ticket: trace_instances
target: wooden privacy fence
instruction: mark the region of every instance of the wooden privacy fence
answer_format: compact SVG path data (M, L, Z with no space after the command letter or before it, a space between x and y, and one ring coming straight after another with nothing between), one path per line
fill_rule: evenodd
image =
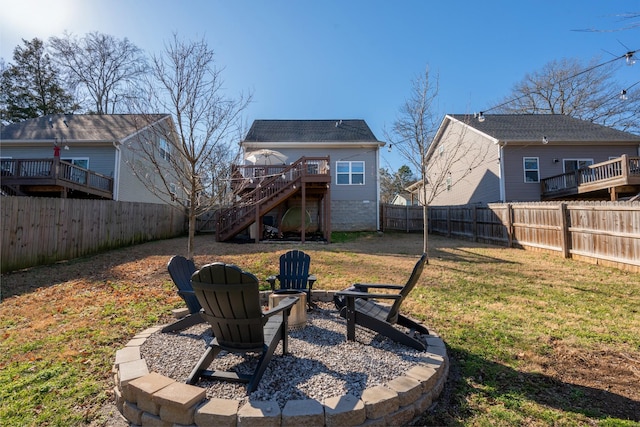
M428 207L428 232L510 247L533 248L556 252L567 258L584 258L595 262L612 265L633 271L640 271L640 202L543 202L521 203L437 207ZM407 209L413 212L405 215L413 220L404 223L400 218L399 210L383 204L382 213L384 230L422 231L422 207L412 206L399 206L402 210Z
M0 208L2 224L1 268L3 272L79 257L104 250L152 240L173 237L185 233L185 217L184 213L167 205L103 200L19 197L6 196L0 199Z

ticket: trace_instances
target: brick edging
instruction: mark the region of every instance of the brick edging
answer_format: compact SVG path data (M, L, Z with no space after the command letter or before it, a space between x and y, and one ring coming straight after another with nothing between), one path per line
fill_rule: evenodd
M416 364L404 374L384 384L365 389L359 399L349 394L325 399L321 402L314 399L288 401L281 411L276 401L249 401L241 406L238 400L214 398L207 400L205 388L179 382L148 370L145 359L141 358L140 347L148 337L163 327L159 326L144 330L132 338L125 347L117 351L113 369L115 385L114 390L116 405L121 414L133 425L153 425L176 424L203 426L244 426L261 425L284 426L300 425L337 426L356 426L364 423L384 425L404 425L425 412L442 391L448 375L449 363L445 345L441 338L432 334L427 337L428 362ZM313 299L331 300L333 293L324 291L314 292Z

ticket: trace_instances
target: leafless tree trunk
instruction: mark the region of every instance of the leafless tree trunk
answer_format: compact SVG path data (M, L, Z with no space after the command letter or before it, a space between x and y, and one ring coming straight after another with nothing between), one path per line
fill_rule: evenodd
M438 76L432 77L428 68L424 73L412 81L410 96L401 107L399 116L393 125L393 133L386 135L387 139L414 168L419 171L419 180L416 185L420 192L419 200L423 207L423 250L428 256L428 207L438 195L455 185L462 182L475 170L485 164L489 148L466 142L463 130L453 138L439 155L434 155L431 145L440 124L440 118L436 110L436 103L439 89Z
M437 128L437 118L434 110L439 88L439 76L432 77L428 67L424 72L412 81L410 96L400 108L399 116L393 124L392 133L386 135L393 148L397 149L405 160L407 160L414 170L418 171L420 182L425 182L427 175L426 155L432 138ZM423 205L423 252L428 254L428 208L425 185L423 185L424 192L422 201Z
M78 38L66 32L63 37L51 37L49 41L51 47L54 52L53 58L66 72L70 84L75 87L78 91L87 95L92 99L96 114L108 114L124 110L126 106L125 99L140 95L136 93L141 79L148 70L147 62L142 51L127 39L119 40L112 36L94 32Z
M229 167L237 158L240 146L234 143L240 140L242 125L241 114L251 102L251 95L245 96L241 95L236 99L226 97L223 92L223 82L220 69L215 67L214 53L204 41L184 42L175 35L161 56L154 56L152 63L152 75L149 81L147 102L136 106L137 111L149 111L170 112L176 127L171 129L158 129L160 139L141 145L140 150L145 161L131 164L144 175L144 165L151 165L151 171L159 179L142 181L155 194L187 212L189 227L187 254L189 258L193 258L196 217L220 203L228 189Z

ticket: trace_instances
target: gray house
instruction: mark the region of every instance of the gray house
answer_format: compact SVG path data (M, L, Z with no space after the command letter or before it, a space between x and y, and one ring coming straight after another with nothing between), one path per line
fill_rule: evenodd
M153 203L167 203L149 188L159 178L151 173L142 173L145 157L141 146L152 147L160 162L169 163L174 152L172 139L173 121L169 114L145 115L124 114L120 115L76 115L54 114L4 126L0 129L0 159L2 171L2 188L3 194L79 198L96 198ZM174 197L180 197L181 186L176 183Z
M428 150L427 203L434 206L457 205L480 203L545 200L579 198L616 199L627 194L637 194L640 190L640 136L563 115L517 115L485 114L480 117L453 114L445 116ZM412 188L422 196L422 185Z
M264 236L265 226L268 230L275 229L282 235L288 231L299 233L302 241L308 236L317 236L329 241L331 231L358 231L379 229L379 149L385 144L376 138L364 120L255 120L241 144L244 155L244 164L235 166L233 184L236 200L231 210L223 213L221 222L222 234L218 234L219 240L227 240L251 224L260 238ZM264 156L265 150L276 151L279 157L271 158Z

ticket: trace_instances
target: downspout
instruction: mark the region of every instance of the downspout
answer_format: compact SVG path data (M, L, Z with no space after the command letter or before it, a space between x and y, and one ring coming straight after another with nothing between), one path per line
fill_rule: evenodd
M118 141L114 141L113 144L115 149L115 153L113 179L113 200L118 202L119 198L119 183L120 175L121 155L121 151L117 142Z
M376 206L376 231L381 231L380 224L380 185L379 156L379 152L380 144L376 148Z
M507 142L503 142L499 141L499 174L500 172L499 183L500 199L502 203L506 202L505 178L504 161L504 146L506 146Z

